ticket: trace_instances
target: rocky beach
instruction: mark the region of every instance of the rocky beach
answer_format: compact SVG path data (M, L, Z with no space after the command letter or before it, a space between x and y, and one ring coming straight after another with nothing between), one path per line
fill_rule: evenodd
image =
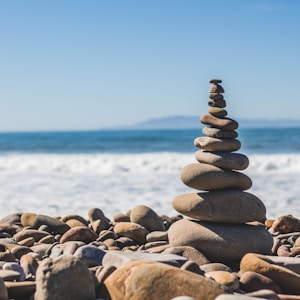
M61 216L47 215L42 212L38 213L28 210L9 214L0 220L0 300L61 300L148 300L152 299L173 300L249 300L254 299L287 300L300 299L300 220L292 215L283 215L268 220L266 206L260 198L248 190L252 187L252 179L243 172L249 167L249 158L244 153L237 153L242 146L237 134L238 122L228 117L227 106L221 79L211 79L209 88L207 113L200 116L203 136L195 137L194 146L199 149L195 154L195 161L182 166L181 181L191 192L180 194L170 201L170 207L177 212L171 215L162 214L149 205L144 204L141 197L141 203L110 217L103 207L90 207L86 216L75 213ZM122 202L116 198L121 212ZM172 182L168 188L172 190Z

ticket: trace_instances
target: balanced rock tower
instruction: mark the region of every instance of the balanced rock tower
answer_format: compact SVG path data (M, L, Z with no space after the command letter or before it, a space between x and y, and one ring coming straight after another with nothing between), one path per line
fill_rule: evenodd
M273 237L259 222L265 221L266 209L262 201L254 195L244 191L251 188L252 184L251 178L239 171L247 169L249 162L247 156L235 152L240 149L241 145L240 141L236 139L238 135L236 131L239 123L227 117L226 102L223 95L224 89L220 84L221 80L213 79L209 90L208 113L200 117L200 122L205 125L202 132L205 136L196 138L194 142L195 146L200 149L195 155L197 162L189 164L182 169L181 179L184 184L200 192L178 195L173 201L173 207L180 213L188 217L174 223L168 231L170 246L191 246L199 250L212 262L238 263L245 254L250 252L264 254L270 254L273 243Z

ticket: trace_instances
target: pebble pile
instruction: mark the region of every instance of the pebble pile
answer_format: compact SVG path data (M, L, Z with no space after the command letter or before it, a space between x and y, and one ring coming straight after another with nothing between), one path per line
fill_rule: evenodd
M235 152L240 149L241 143L236 139L238 135L236 131L238 123L234 120L227 117L226 102L223 95L225 91L220 84L221 80L213 79L209 90L208 113L201 116L200 120L205 126L202 131L205 136L196 138L193 144L201 150L196 152L197 163L193 163L184 167L181 173L182 182L188 186L203 192L180 195L174 199L173 206L178 212L199 221L195 222L184 219L176 223L169 232L170 244L174 246L183 245L195 247L211 260L225 262L239 262L245 253L252 252L266 254L270 253L273 242L272 236L264 227L251 224L249 222L264 222L266 215L266 209L262 201L252 194L244 191L252 187L252 181L248 176L238 171L246 169L249 163L247 156Z
M240 172L248 167L248 157L234 152L241 148L236 134L237 122L226 117L226 105L220 80L212 80L211 84L208 114L201 117L201 122L207 126L203 130L206 137L197 138L194 144L202 150L196 152L197 163L186 166L182 172L182 182L201 192L182 195L175 198L172 204L180 214L173 216L159 215L149 207L142 205L135 206L129 212L116 214L110 220L100 208L91 208L86 217L75 214L56 217L26 212L9 215L0 220L0 300L211 300L249 300L253 299L286 300L300 300L300 220L290 215L278 217L275 221L266 219L266 211L262 202L252 194L245 192L252 184L250 178Z

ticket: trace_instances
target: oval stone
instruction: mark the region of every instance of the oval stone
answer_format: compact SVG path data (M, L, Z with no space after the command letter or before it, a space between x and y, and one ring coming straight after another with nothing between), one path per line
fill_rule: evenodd
M210 86L209 93L223 93L225 92L222 86L218 84L214 83L213 82Z
M151 262L137 261L135 262L128 263L114 271L104 282L105 285L112 299L117 300L122 300L127 299L136 300L171 299L177 296L184 295L194 297L197 299L213 300L219 295L226 292L226 289L215 282L197 274L158 262Z
M225 97L221 94L217 93L209 93L209 99L214 100L223 100L224 98Z
M201 163L204 163L216 166L217 167L224 169L237 170L243 170L247 168L249 164L249 160L247 156L239 153L223 152L211 152L203 150L200 150L196 152L195 156L197 160Z
M252 187L252 182L250 178L246 175L242 173L234 171L226 170L213 166L207 164L193 163L184 167L181 172L181 179L183 183L192 188L200 190L209 190L207 191L226 189L233 189L246 190Z
M149 232L156 231L164 231L165 227L163 221L151 208L144 205L138 205L131 210L130 216L130 220L131 222L139 224L146 228Z
M227 139L230 138L232 139L237 137L238 135L236 131L227 131L212 127L205 127L202 129L202 133L207 136L217 138L223 138Z
M85 226L78 226L70 229L66 232L64 234L61 238L60 243L64 243L68 241L81 241L87 243L89 243L96 240L98 237L98 235L93 231L87 227Z
M223 99L219 99L217 100L209 100L208 103L209 106L214 107L225 108L226 106L226 101Z
M140 243L145 243L146 241L146 235L149 233L147 229L141 225L136 223L122 222L118 223L114 226L114 231L117 235L131 238L135 240Z
M261 200L252 194L238 190L222 190L220 191L216 191L201 193L194 193L179 195L173 201L173 207L180 213L195 219L205 221L209 221L227 223L245 223L255 221L265 220L266 210L265 206Z
M222 83L222 80L218 79L212 79L208 82L210 83L217 84Z
M218 118L222 118L227 116L227 112L226 109L219 107L210 107L208 110L209 113L214 116Z
M262 226L258 226L246 224L226 224L195 221L191 221L186 219L182 219L171 226L168 232L170 246L174 247L179 246L190 246L196 248L201 252L212 262L220 262L224 263L239 262L246 253L252 252L264 254L270 254L273 243L273 236Z
M240 149L241 145L240 141L235 139L221 139L210 137L199 137L194 140L194 143L195 147L209 151L225 151L232 152L236 151Z
M206 125L210 125L217 128L224 130L232 131L238 128L238 124L235 120L228 118L217 118L214 116L210 114L205 114L200 117L200 121L201 123Z

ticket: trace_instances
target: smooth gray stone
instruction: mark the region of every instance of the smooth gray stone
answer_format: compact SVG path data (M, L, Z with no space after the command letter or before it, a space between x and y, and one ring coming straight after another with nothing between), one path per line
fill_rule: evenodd
M200 162L200 163L204 163L212 165L223 169L236 170L243 170L247 168L249 164L249 160L247 156L243 154L238 153L224 152L211 152L203 150L200 150L195 153L196 160Z
M215 190L232 189L246 190L252 187L252 182L250 178L246 175L242 173L234 171L228 170L224 170L220 168L207 164L196 163L192 163L184 167L181 172L181 179L183 183L192 188L199 190L204 190L211 191Z
M174 247L179 246L190 246L196 248L201 252L212 262L219 262L224 263L239 262L246 253L251 253L270 254L273 243L273 237L263 226L259 226L246 224L230 224L194 221L183 219L173 224L168 230L170 246Z
M151 253L138 251L136 252L130 252L132 251L124 252L115 250L109 250L103 258L102 263L103 267L114 266L118 268L130 262L135 261L154 261L163 263L179 267L183 265L187 260L187 258L178 255L172 254Z
M106 255L106 251L104 251L95 246L91 245L87 245L79 247L76 251L75 250L74 256L85 262L88 267L92 267L97 266L102 264L103 257Z
M209 91L209 93L223 93L225 92L223 88L220 84L212 83L211 83Z
M222 80L214 78L215 79L212 79L208 82L214 84L218 84L222 83Z
M208 113L209 114L205 114L200 117L200 121L201 123L206 125L210 125L213 127L218 128L223 130L232 131L238 128L238 122L232 119L228 118L218 118Z
M209 106L212 107L225 108L226 106L226 101L223 99L219 99L217 100L209 100L208 103Z
M146 237L147 242L164 241L168 241L168 235L167 231L153 231L149 233Z
M233 139L221 139L210 137L199 137L194 140L194 143L195 147L208 151L218 152L219 151L233 152L239 150L241 146L241 144L239 140Z
M236 131L227 131L212 127L208 127L206 126L202 129L202 133L207 136L217 138L223 138L227 139L229 138L233 139L238 137L238 135Z
M252 194L238 190L222 190L220 191L215 191L199 193L193 193L180 195L175 198L172 203L175 210L184 215L198 220L225 223L241 223L241 224L254 221L264 221L266 217L266 210L265 206L261 200Z

